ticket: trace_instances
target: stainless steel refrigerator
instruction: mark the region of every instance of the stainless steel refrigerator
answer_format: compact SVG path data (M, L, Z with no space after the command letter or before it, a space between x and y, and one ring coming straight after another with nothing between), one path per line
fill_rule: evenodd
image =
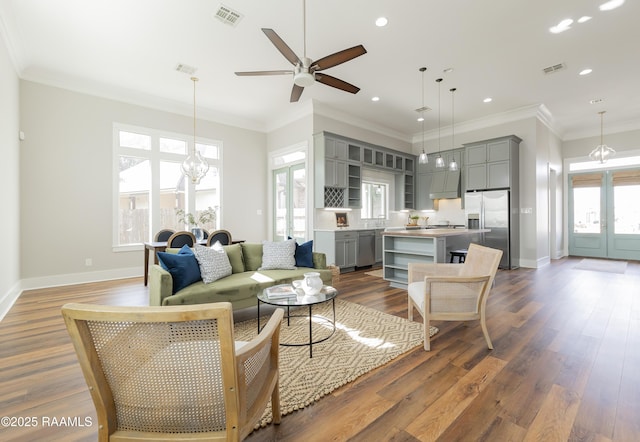
M518 209L513 206L510 190L490 190L465 193L465 211L469 228L489 229L492 231L481 234L482 245L502 250L503 254L500 263L500 268L511 269L518 267L519 246L518 229L519 231Z

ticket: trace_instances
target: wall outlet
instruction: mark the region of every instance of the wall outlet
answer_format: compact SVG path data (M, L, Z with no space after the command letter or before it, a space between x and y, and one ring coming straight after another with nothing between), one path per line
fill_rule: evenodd
M92 258L86 258L85 261L85 266L90 267L88 266L92 266Z

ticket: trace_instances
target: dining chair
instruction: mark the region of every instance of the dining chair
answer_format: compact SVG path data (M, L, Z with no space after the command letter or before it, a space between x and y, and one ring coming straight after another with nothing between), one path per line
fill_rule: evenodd
M154 242L163 242L167 241L172 234L175 233L175 230L169 229L162 229L155 234L154 238Z
M210 246L214 244L218 241L223 245L228 245L232 244L232 237L230 232L222 229L211 232L207 240L207 246Z
M482 331L489 349L494 349L486 325L486 304L502 255L502 251L471 243L468 249L466 257L463 264L437 263L423 263L409 262L408 267L408 319L413 321L413 309L417 309L423 319L424 337L424 349L430 351L430 320L459 321L480 320Z
M193 247L196 243L196 239L194 234L190 232L186 231L177 231L168 238L167 243L167 248L180 248L185 245L188 245L188 247Z
M83 304L67 304L62 307L62 313L97 413L98 440L143 441L175 440L206 441L218 440L239 441L246 437L260 420L269 401L272 405L273 423L279 423L281 418L279 392L279 332L284 310L276 309L262 331L252 341L243 343L234 342L233 313L230 302L208 304L154 307L146 306L110 306Z

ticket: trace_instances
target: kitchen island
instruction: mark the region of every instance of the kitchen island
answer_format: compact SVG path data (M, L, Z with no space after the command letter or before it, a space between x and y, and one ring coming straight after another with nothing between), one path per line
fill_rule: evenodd
M440 229L402 230L383 231L383 278L389 281L392 287L406 288L408 280L408 262L440 263L449 262L449 252L454 249L465 248L472 242L481 243L481 234L490 231L489 229L475 229L444 228Z

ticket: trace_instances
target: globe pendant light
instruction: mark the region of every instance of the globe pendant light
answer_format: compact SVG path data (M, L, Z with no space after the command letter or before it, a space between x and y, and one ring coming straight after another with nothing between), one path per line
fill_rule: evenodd
M438 84L438 157L436 158L435 167L438 168L444 168L445 164L440 152L441 152L441 144L440 146L441 138L440 134L441 132L441 87L442 77L435 80Z
M419 164L428 164L428 157L425 151L424 144L424 139L425 135L424 130L424 108L425 110L424 101L424 73L427 69L426 67L422 67L418 70L422 73L422 104L421 111L422 133L422 151L419 156L418 159Z
M189 154L182 164L181 168L185 176L189 177L194 184L199 184L201 179L206 175L209 169L209 165L196 148L196 83L199 79L196 77L191 77L193 84L193 144Z
M455 149L454 132L454 93L457 89L455 88L450 89L450 90L452 98L452 124L451 122L452 128L452 149ZM459 170L459 166L455 159L455 156L452 156L452 160L449 164L449 170L451 171L455 171Z
M616 151L604 144L603 137L603 116L606 111L599 112L601 121L601 134L600 145L596 146L592 152L589 155L590 158L595 161L599 161L601 163L605 163L609 157L615 156Z

